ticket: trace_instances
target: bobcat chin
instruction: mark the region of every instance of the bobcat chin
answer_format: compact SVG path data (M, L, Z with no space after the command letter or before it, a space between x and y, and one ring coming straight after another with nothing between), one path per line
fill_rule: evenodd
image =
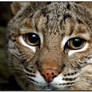
M25 90L92 90L92 37L92 15L90 10L85 6L85 7L81 4L74 2L24 2L26 3L20 2L16 2L11 5L12 12L14 16L10 21L8 24L7 31L7 50L8 60L9 66L17 81L21 87Z

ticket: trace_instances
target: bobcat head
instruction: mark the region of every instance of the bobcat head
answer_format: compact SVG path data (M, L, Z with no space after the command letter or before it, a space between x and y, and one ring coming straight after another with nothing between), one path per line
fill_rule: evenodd
M92 64L92 18L91 13L88 9L74 2L43 2L45 3L40 2L36 3L37 2L29 3L17 3L17 2L12 4L12 11L15 16L12 18L8 25L8 31L9 33L7 34L8 44L7 48L8 48L9 65L11 66L11 70L14 74L17 80L21 87L25 90L72 90L70 89L77 90L87 90L91 85L92 81L91 83L92 78L88 75L92 75L91 62Z

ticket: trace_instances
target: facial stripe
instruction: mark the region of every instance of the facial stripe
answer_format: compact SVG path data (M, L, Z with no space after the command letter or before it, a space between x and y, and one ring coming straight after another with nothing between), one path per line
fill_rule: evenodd
M63 78L63 80L68 81L73 81L78 77L73 77L75 78Z
M74 72L70 73L64 74L64 76L72 76L76 74L78 72Z

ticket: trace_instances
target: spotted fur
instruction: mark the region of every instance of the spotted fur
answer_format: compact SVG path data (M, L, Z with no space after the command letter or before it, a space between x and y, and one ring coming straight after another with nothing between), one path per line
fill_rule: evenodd
M19 12L17 9L14 13L15 15L9 22L7 30L8 30L7 37L8 41L7 46L7 51L9 59L9 64L14 75L15 75L16 79L20 85L24 90L92 90L92 61L92 15L90 11L85 7L80 4L73 2L43 2L45 3L39 2L37 3L35 2L31 3L18 3L19 6L20 4ZM39 47L35 47L36 51L34 51L26 45L27 46L23 45L22 40L18 39L27 33L31 33L32 32L38 34L41 40L41 46ZM78 37L76 36L81 37L86 40L87 44L88 44L87 47L80 51L71 51L70 49L66 49L65 45L67 41L68 40L73 37ZM48 84L40 72L41 69L54 69L58 70L59 74L58 76L54 77L54 79ZM16 3L12 3L16 6L17 7ZM12 5L13 11L14 9Z

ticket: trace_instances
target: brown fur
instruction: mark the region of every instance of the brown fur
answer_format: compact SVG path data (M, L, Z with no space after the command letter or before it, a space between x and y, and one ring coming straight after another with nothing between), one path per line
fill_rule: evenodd
M16 13L15 17L9 22L8 27L8 31L9 33L7 35L8 43L9 63L10 64L11 64L13 70L19 83L24 90L31 90L32 88L31 81L27 78L30 78L25 74L26 72L24 71L28 71L30 73L30 77L35 76L36 76L36 71L39 71L45 69L49 69L56 70L64 77L62 78L67 78L63 75L71 74L72 72L72 78L73 76L79 73L77 77L78 81L73 81L76 83L73 85L71 84L70 88L65 89L68 90L92 90L92 82L91 84L92 78L89 76L92 74L90 62L92 65L92 59L91 61L92 55L92 17L91 13L87 7L86 6L79 3L69 2L55 2L49 3L45 2L47 3L22 3L20 4L22 8L17 12ZM88 42L88 48L85 50L80 52L76 52L69 56L70 49L64 46L63 48L62 46L62 42L64 37L68 37L67 36L71 39L71 38L76 37L80 37L85 40L87 44ZM28 48L28 47L23 45L21 41L19 39L20 36L24 37L24 35L33 32L37 34L41 33L43 36L43 42L42 42L40 47L34 46L36 48L36 52L33 52L32 49ZM37 83L36 85L40 86L40 84ZM88 36L83 36L83 34L85 34ZM16 75L19 73L21 76ZM29 85L26 87L27 82ZM35 86L35 90L39 90L36 88ZM70 78L71 76L67 76ZM61 88L61 90L65 90L63 89ZM83 76L86 75L87 77ZM26 30L21 30L24 29Z

